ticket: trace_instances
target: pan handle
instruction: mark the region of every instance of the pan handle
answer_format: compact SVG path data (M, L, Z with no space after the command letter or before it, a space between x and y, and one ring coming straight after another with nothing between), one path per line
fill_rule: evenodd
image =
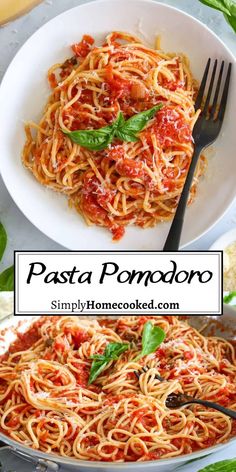
M31 463L33 467L31 472L57 472L59 469L59 465L53 461L36 458L18 450L13 448L9 446L5 446L0 448L0 457L2 452L4 454L9 453L14 455L22 460L24 460ZM6 469L4 469L4 464L1 468L0 466L0 472L10 472ZM11 468L11 472L16 472L16 470L12 470L12 466Z

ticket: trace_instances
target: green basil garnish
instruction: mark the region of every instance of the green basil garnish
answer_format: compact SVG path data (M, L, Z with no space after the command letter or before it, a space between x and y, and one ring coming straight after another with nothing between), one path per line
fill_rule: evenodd
M207 466L202 469L201 469L197 472L236 472L236 460L235 458L233 459L225 460L217 462L213 464Z
M146 322L143 329L142 340L142 349L140 353L136 358L136 360L138 360L143 357L148 355L156 351L157 347L163 342L166 336L164 331L160 327L152 325L151 321L147 321L149 322Z
M93 361L91 367L89 379L88 383L90 384L93 383L100 374L105 368L110 361L117 360L122 353L126 351L129 347L129 344L121 343L109 343L106 347L104 353L100 355L101 354L97 354L90 357Z
M154 116L157 111L161 109L162 105L162 104L155 106L152 108L143 112L137 114L133 116L124 122L121 127L118 128L118 133L119 131L127 135L135 135L145 127L149 120L151 120Z
M0 292L3 291L13 291L14 289L14 267L12 266L0 273ZM7 236L6 231L2 223L0 221L0 262L5 252L5 251L7 243Z
M223 13L225 18L230 25L236 33L236 4L234 0L199 0L201 3L207 6L222 12Z
M6 246L7 242L7 235L4 227L0 221L0 262L2 258L5 251Z
M111 125L95 130L81 130L69 132L64 130L62 130L73 142L93 151L99 151L106 148L112 141L114 137L127 142L134 142L138 141L138 134L154 116L156 112L162 108L162 104L159 104L148 110L137 114L125 121L123 114L120 111L116 119Z
M99 151L107 147L111 142L114 136L115 131L119 124L122 120L122 115L123 114L119 113L115 121L111 125L95 130L82 130L69 132L63 131L65 134L69 136L72 141L90 150Z
M13 291L14 289L14 266L12 266L2 271L4 272L0 273L0 292L3 291Z
M228 294L224 296L223 301L225 304L229 304L236 296L236 291L233 291Z

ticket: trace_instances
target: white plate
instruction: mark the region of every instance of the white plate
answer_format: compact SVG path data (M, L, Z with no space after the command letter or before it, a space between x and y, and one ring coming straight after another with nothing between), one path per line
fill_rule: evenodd
M146 0L103 0L81 5L58 16L42 27L25 43L12 62L3 80L0 91L0 127L1 131L0 150L0 169L6 185L13 199L28 219L44 233L62 245L70 249L161 249L168 231L169 224L160 224L154 228L145 230L134 227L128 227L124 238L116 245L112 242L110 233L105 229L94 226L88 228L80 215L68 207L66 198L42 187L22 165L20 157L25 138L22 122L31 119L38 120L41 114L49 92L46 80L47 69L54 63L66 59L70 54L69 45L79 40L84 33L92 34L100 42L108 32L116 29L135 33L152 44L156 35L161 34L164 51L185 52L190 59L194 75L200 80L208 57L223 59L235 63L234 57L219 39L205 26L198 21L180 11L168 6ZM224 214L236 195L235 177L236 173L236 161L235 157L236 139L235 126L236 88L233 84L235 73L233 69L233 77L223 131L215 146L215 153L209 160L209 168L206 178L201 181L196 201L187 211L182 241L183 246L204 234Z

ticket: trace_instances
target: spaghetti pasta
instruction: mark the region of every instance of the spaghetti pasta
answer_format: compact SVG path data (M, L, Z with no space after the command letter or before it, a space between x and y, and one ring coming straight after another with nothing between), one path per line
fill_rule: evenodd
M235 382L236 364L234 347L224 339L213 337L205 337L182 320L175 317L162 316L144 317L129 317L93 320L88 318L62 316L58 317L40 317L25 334L21 334L1 360L0 367L0 431L21 443L39 450L90 461L142 461L179 456L223 442L235 433L235 422L220 412L198 405L190 405L174 410L169 410L164 403L169 393L183 392L236 408L236 386ZM92 384L87 384L92 361L90 356L103 353L106 346L110 343L128 342L130 347L115 360L111 361ZM143 328L147 320L165 331L166 339L154 353L137 360L137 354L140 350ZM151 368L137 378L133 372L140 369L145 364ZM154 377L157 372L165 379L161 382Z
M47 73L52 92L39 124L28 122L25 128L27 138L22 157L24 165L29 169L40 183L66 195L70 205L82 215L88 224L94 224L108 228L112 232L114 241L123 237L125 225L132 224L146 228L173 217L192 157L193 151L192 130L200 112L194 110L194 99L196 91L196 84L192 77L188 61L184 55L167 54L159 50L152 49L142 44L139 39L127 33L113 32L107 36L105 43L99 47L94 46L92 37L85 35L80 43L73 45L74 56L63 63L54 65ZM117 138L106 148L101 151L91 151L73 142L61 131L95 130L113 123L120 111L126 119L162 103L162 108L140 133L137 143L122 141ZM205 169L205 161L203 155L199 161L191 189L189 203L193 202L198 181Z

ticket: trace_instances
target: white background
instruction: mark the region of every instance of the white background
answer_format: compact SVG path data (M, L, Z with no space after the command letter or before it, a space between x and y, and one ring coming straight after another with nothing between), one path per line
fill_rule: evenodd
M133 302L137 299L141 302L149 302L152 298L155 302L179 302L179 314L219 314L221 294L221 260L220 253L189 253L185 252L171 253L136 253L95 253L58 252L54 253L17 253L15 270L17 279L15 284L16 290L16 314L40 313L53 314L64 312L69 313L69 310L51 310L51 300L58 300L65 302L75 302L79 299L84 302L92 299L98 303L109 302ZM160 270L165 273L173 269L172 259L177 265L177 271L186 271L197 270L201 272L209 270L213 272L213 278L207 283L200 283L196 277L189 283L150 283L146 287L142 281L138 285L135 279L131 284L117 282L117 274L122 271L155 271ZM44 283L44 277L51 272L59 272L72 270L75 265L80 274L75 274L75 280L84 272L92 271L91 283L74 284ZM119 267L119 272L111 276L106 276L102 285L99 281L105 262L115 262ZM47 268L44 274L31 277L30 284L26 283L30 269L30 265L34 262L42 262ZM120 310L113 313L134 314L143 314L149 311ZM159 311L159 314L171 314L171 309ZM38 264L33 271L37 273L41 273L41 268ZM107 272L112 273L115 266L109 265ZM99 314L97 308L89 314ZM158 314L158 310L153 310L148 312ZM104 310L99 311L104 314L109 313ZM123 275L122 280L126 280L126 274Z

